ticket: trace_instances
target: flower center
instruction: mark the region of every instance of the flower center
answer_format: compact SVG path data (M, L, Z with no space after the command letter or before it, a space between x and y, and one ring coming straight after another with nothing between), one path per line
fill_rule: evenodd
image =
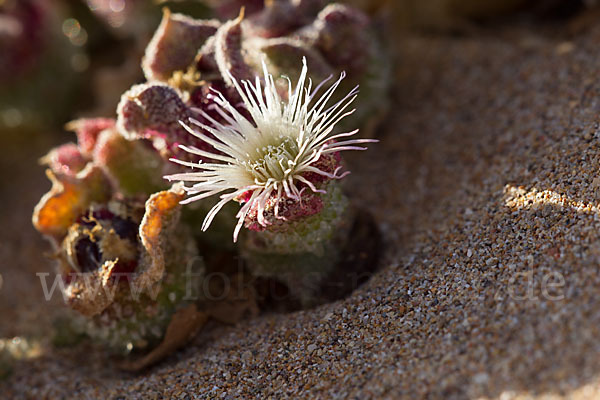
M295 160L299 152L299 147L295 140L287 136L281 138L281 140L277 145L269 144L257 150L257 157L253 160L244 163L246 168L252 175L255 181L260 184L266 184L269 180L283 181L293 169L295 165Z

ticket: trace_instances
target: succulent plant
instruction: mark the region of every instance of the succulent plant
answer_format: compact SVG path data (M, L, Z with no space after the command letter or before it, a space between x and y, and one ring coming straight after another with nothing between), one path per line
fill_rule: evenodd
M337 123L355 111L348 109L357 96L357 87L332 105L328 103L344 78L344 74L319 97L320 84L313 92L312 82L307 82L308 70L305 58L300 77L294 89L290 80L284 101L273 77L264 65L264 89L261 80L240 82L230 74L233 84L242 100L248 117L242 114L220 93L214 94L215 108L225 122L221 123L202 110L200 114L209 124L191 118L189 122L197 128L182 124L193 137L211 145L215 151L209 152L193 147L181 146L186 151L209 160L197 163L175 159L171 161L198 170L170 175L166 179L194 183L184 188L189 196L183 203L188 203L218 195L221 199L206 216L202 228L206 231L222 207L233 201L241 204L233 237L235 242L243 225L252 232L244 242L244 251L255 274L266 276L274 276L287 283L291 291L304 303L309 304L312 294L311 283L316 284L329 273L337 260L336 249L342 245L352 223L352 216L348 209L348 203L337 182L349 172L342 173L340 151L366 149L360 145L375 141L368 139L350 139L359 129L343 133L333 133Z
M202 263L189 229L179 222L180 214L179 201L185 197L182 189L176 187L166 190L167 186L161 178L165 162L149 143L143 140L128 141L116 131L114 120L106 119L77 120L67 126L76 131L79 144L66 144L55 149L42 159L49 167L48 173L53 183L51 191L44 196L36 208L33 219L35 227L49 238L55 246L59 272L64 281L64 292L69 307L84 317L75 319L79 329L107 344L115 350L124 351L148 348L161 339L173 313L187 302L184 298L191 285L196 287Z
M352 7L313 0L275 1L230 21L198 20L165 10L161 24L147 48L142 64L147 82L134 86L123 94L114 119L81 119L66 125L77 134L77 142L56 147L43 158L53 185L34 210L33 225L53 242L68 306L80 316L75 318L77 329L121 352L154 347L168 329L169 321L192 300L186 293L202 284L204 267L198 248L214 259L228 251L227 259L235 259L234 251L243 256L254 274L281 280L304 305L311 305L318 285L339 260L354 221L354 212L338 181L349 172L343 172L342 150L360 150L373 139L353 138L359 131L341 125L368 126L376 110L384 108L388 68L371 30L368 18ZM254 304L252 295L220 302L200 296L197 303L204 316L241 315ZM362 84L360 112L348 108L358 96L357 84ZM178 182L170 188L164 177L173 181L194 182L189 187ZM226 271L225 267L209 264L210 271ZM224 272L247 279L244 273ZM240 234L239 248L231 247Z

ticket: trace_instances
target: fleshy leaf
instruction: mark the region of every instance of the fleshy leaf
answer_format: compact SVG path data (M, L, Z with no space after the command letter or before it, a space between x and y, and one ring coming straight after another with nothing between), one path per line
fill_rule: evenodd
M319 53L299 40L282 37L283 38L263 39L258 39L252 40L249 46L257 48L259 52L266 55L270 65L270 71L277 75L284 75L288 76L293 80L298 79L300 72L297 67L305 56L310 71L311 77L316 81L322 81L334 73L334 71L323 57Z
M198 161L198 157L185 156L186 152L181 151L178 146L182 143L205 150L213 149L208 143L191 135L182 127L181 122L188 122L190 117L194 116L198 120L203 121L203 117L194 112L185 104L176 90L167 85L156 83L136 85L124 94L118 107L118 120L117 125L119 132L129 140L140 139L149 139L163 158L178 157L183 153L183 157L190 161ZM208 108L213 102L207 98L208 88L212 86L207 84L200 87L192 93L192 104L203 109L214 117L221 118ZM227 96L228 92L224 89L223 94Z
M86 166L87 162L77 145L73 143L67 143L51 150L51 151L39 161L46 165L56 174L63 174L73 176L82 170Z
M65 128L76 133L78 141L78 145L83 155L90 155L94 148L98 137L101 132L107 129L115 127L115 120L107 118L84 118L72 121L66 124Z
M215 34L220 24L217 20L197 20L181 14L171 14L169 10L165 8L160 26L155 33L147 48L142 64L145 76L148 80L167 81L175 71L184 70L191 65L198 51L209 37Z
M251 36L257 36L267 38L280 37L286 35L299 28L310 23L327 3L325 0L281 0L277 1L265 1L265 6L261 12L251 15L249 19L248 29Z
M149 83L134 86L123 95L117 110L118 116L117 126L121 134L130 140L139 139L152 139L157 149L162 150L170 144L177 143L188 139L190 135L182 128L179 121L186 121L192 116L192 112L185 104L176 90L169 86L157 83ZM159 143L162 139L162 149Z
M140 140L129 141L114 130L106 130L100 136L94 152L94 159L96 163L104 168L108 176L113 179L115 185L121 193L130 196L141 194L150 194L167 188L162 176L164 161L148 141Z
M252 16L250 20L251 32L252 36L256 35L261 37L268 38L282 36L289 33L300 26L304 20L303 16L297 14L295 5L290 1L272 1L266 3L263 11Z
M223 79L230 85L232 84L228 74L230 74L238 80L253 79L255 75L251 68L245 61L242 49L242 27L243 13L236 19L228 22L219 28L216 34L215 41L215 58Z
M350 74L363 72L369 59L369 50L371 38L369 34L369 18L358 9L340 4L331 4L324 8L319 14L317 19L313 25L317 33L316 45L326 58L333 66L345 69Z
M213 36L208 39L199 51L196 57L196 70L203 72L213 72L218 71L218 65L216 59L216 50L215 46L216 38L217 37Z

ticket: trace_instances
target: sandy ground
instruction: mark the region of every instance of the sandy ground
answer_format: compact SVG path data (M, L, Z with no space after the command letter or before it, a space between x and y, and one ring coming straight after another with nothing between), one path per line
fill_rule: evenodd
M347 185L355 201L372 210L386 234L388 249L381 270L348 298L310 310L286 314L268 314L230 326L211 324L186 348L140 376L117 373L103 353L83 346L60 350L47 348L41 356L18 364L11 378L0 384L1 398L210 398L275 397L451 399L476 398L600 398L600 208L599 145L600 85L599 28L573 37L561 34L543 35L532 29L515 28L477 37L416 37L399 40L400 59L391 117L371 151L352 157L353 171ZM41 253L48 249L28 225L30 209L48 186L40 169L29 168L32 159L23 159L10 168L13 186L9 197L2 195L2 273L4 284L0 291L0 337L44 334L59 302L45 303L36 273L52 270Z

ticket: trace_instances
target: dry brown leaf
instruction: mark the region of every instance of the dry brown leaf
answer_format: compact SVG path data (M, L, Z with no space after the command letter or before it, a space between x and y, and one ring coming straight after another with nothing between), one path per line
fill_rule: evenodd
M50 169L46 172L52 183L52 189L45 194L35 208L32 220L35 227L38 231L59 241L66 235L69 227L75 220L94 201L102 202L108 199L110 186L103 173L99 168L90 164L75 177L57 176Z
M146 202L146 211L140 226L139 232L141 241L145 249L145 253L141 265L136 274L134 282L139 288L146 289L157 283L163 278L165 266L164 244L163 242L175 225L179 217L180 209L180 201L185 198L185 194L182 188L178 185L174 185L170 190L153 194Z
M174 314L168 327L163 341L154 349L149 353L142 357L136 360L124 361L118 365L120 369L132 372L136 372L146 368L160 361L167 356L189 342L205 324L209 317L207 313L198 310L195 304L191 304L185 308L181 309Z

